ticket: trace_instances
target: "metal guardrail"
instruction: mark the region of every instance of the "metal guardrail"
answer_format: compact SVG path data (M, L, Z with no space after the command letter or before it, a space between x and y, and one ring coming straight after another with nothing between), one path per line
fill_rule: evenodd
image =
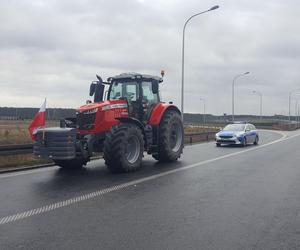
M7 145L0 145L0 156L4 156L13 155L23 154L32 153L33 149L33 145L32 143L30 144L25 144Z
M215 133L216 135L217 131L211 131L207 132L189 133L185 134L185 143L189 143L191 144L195 142L203 141L207 141L211 140L215 138Z
M32 153L33 149L33 143L29 143L31 144L25 144L5 145L0 145L0 156L7 156L12 155L27 154ZM199 141L208 141L215 138L214 137L216 132L214 131L210 131L208 132L188 133L185 134L185 143L193 143Z

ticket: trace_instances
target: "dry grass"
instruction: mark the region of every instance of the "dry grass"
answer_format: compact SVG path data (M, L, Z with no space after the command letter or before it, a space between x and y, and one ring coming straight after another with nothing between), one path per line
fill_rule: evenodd
M0 145L19 144L32 143L32 141L28 131L28 126L31 121L6 121L0 120ZM32 154L26 154L22 155L0 156L0 168L8 168L22 166L26 166L39 164L48 163L49 161L42 160L34 158ZM48 127L53 126L58 126L58 121L51 121L46 123Z
M31 143L32 141L28 131L28 128L30 121L0 121L0 145L14 144L18 144ZM54 121L50 121L46 123L48 128L49 127L54 126L58 126L58 122Z
M49 161L43 160L38 159L34 158L32 154L26 154L22 155L4 156L0 156L0 169L16 167L21 166L27 166L40 164L49 163Z

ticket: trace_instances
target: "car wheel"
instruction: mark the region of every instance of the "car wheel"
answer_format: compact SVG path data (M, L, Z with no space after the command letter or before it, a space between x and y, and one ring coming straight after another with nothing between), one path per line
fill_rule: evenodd
M246 137L244 137L242 146L245 147L247 146L247 141Z
M253 144L256 145L258 145L259 137L257 135Z

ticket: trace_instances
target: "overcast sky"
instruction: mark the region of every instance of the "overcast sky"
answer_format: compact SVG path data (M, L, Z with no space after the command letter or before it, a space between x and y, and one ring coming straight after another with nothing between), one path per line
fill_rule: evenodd
M8 1L0 0L0 106L39 107L46 96L50 107L68 107L75 108L83 104L88 97L89 83L95 79L95 74L99 74L104 78L125 72L135 72L159 75L162 68L167 73L161 86L163 101L173 101L180 106L182 28L187 17L216 5L220 5L219 9L194 18L188 25L186 31L185 111L193 113L204 112L200 97L206 99L206 113L221 114L226 113L231 114L231 87L233 76L250 70L249 75L239 78L236 83L236 114L259 114L259 97L252 94L252 90L263 92L264 115L288 114L288 94L290 90L300 88L300 72L299 68L300 50L300 0L221 0L217 1L199 0L114 0L107 1L93 0L12 0ZM292 96L300 99L300 93ZM295 105L293 101L292 113Z

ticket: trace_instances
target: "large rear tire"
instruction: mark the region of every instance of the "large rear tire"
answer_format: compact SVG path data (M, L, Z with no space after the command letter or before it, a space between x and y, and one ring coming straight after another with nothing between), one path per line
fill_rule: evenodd
M163 116L159 126L159 140L158 151L152 154L153 158L161 162L169 162L176 161L181 155L183 151L184 143L184 132L183 125L181 117L179 113L173 110L167 110Z
M141 129L137 126L133 124L127 123L121 123L113 127L106 135L103 152L104 152L104 159L108 169L112 172L131 172L136 170L141 167L141 164L143 156L144 146L144 142L143 135Z
M69 160L54 160L54 163L60 167L64 169L78 169L82 168L86 164L88 160L82 157L81 158L77 158Z

